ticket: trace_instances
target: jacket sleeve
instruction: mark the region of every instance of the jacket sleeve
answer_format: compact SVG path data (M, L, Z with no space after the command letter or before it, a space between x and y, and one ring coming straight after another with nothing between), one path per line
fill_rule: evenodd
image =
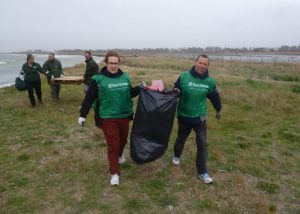
M50 72L48 75L46 73L48 70L47 62L45 62L42 67L42 73L46 75L47 77L51 76Z
M92 80L89 86L89 88L83 102L81 106L80 113L80 117L86 118L93 103L97 98L98 96L98 86L95 80Z
M180 83L180 77L178 77L178 78L174 84L174 88L177 88L181 90Z
M214 108L217 112L220 112L222 107L221 102L220 96L218 91L216 87L217 86L215 86L210 94L207 95L207 98L210 99L211 102Z
M39 73L44 73L41 66L40 65L39 63L38 65L38 69Z
M140 90L139 86L134 86L136 87L129 86L131 87L130 90L131 98L138 96L140 94Z
M60 71L60 75L64 75L64 73L62 67L61 62L59 62Z
M23 65L20 71L20 75L25 75L26 74L24 70L24 65Z

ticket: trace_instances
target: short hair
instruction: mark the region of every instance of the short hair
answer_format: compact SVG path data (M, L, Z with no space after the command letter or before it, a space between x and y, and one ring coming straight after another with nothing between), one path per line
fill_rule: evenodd
M53 52L49 52L48 55L52 55L54 58L55 54L54 52Z
M199 58L202 57L200 58L204 58L208 59L209 62L209 57L208 56L204 54L199 54L201 55L198 55L195 61L195 62L198 61Z
M83 53L87 54L92 55L91 51L86 51Z
M106 54L105 59L105 63L109 63L108 62L109 57L117 57L119 62L120 62L120 57L118 53L114 51L110 51Z

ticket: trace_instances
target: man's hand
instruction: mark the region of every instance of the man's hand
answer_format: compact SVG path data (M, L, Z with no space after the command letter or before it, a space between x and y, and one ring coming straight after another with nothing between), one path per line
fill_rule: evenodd
M51 79L54 79L54 75L53 76L52 74Z
M146 83L143 81L142 81L137 85L141 88L143 88L147 87Z
M47 75L51 72L48 71L46 71L45 74Z
M65 74L61 74L60 77L63 77L64 75Z
M216 117L219 121L221 118L221 112L216 112Z
M85 122L85 118L81 117L79 117L78 122L79 125L82 126L83 126Z
M177 92L179 95L181 93L180 89L176 88L172 89Z

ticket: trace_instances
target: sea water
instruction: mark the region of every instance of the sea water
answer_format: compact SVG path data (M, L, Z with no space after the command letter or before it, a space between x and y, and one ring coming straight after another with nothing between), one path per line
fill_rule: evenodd
M0 88L2 88L14 84L15 78L18 77L21 70L22 66L26 61L26 54L0 54ZM56 55L56 59L60 60L63 67L64 68L73 66L77 64L84 63L85 59L84 56L76 55ZM39 63L42 67L43 63L47 60L48 55L46 54L34 54L35 62ZM93 57L96 62L99 62L103 59L100 57ZM84 74L84 70L83 69L82 74Z

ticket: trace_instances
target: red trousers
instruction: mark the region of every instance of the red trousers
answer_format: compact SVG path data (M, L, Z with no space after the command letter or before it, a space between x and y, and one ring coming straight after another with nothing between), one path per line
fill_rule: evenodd
M119 161L119 157L122 156L123 151L125 146L127 142L128 133L129 129L129 119L103 119L102 128L108 147L107 153L108 157L110 174L112 175L115 174L119 174L120 176Z

